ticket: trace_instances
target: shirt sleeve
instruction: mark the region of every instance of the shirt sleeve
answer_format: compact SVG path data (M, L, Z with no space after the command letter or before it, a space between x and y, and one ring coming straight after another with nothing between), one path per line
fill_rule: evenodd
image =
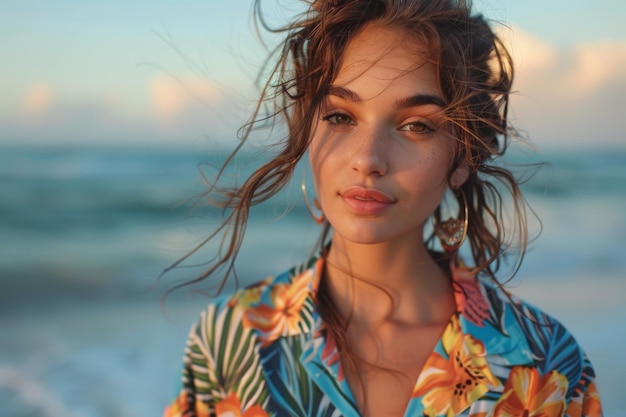
M603 417L602 406L595 379L595 373L589 360L585 354L584 361L584 371L582 376L575 389L575 394L571 399L567 408L566 417Z
M207 309L203 311L198 322L191 329L184 353L181 386L178 396L164 412L164 417L206 417L231 413L242 416L245 411L257 416L264 416L263 408L267 406L268 396L255 333L250 327L245 325L244 309L239 302L239 298L223 297L209 304Z
M208 381L209 375L206 356L202 353L201 344L199 338L201 334L200 329L200 324L195 324L191 329L187 342L183 358L183 365L181 382L181 386L178 395L175 399L164 411L163 417L208 417L210 414L209 409L209 405L211 401L210 395L203 382ZM201 318L200 323L204 322Z

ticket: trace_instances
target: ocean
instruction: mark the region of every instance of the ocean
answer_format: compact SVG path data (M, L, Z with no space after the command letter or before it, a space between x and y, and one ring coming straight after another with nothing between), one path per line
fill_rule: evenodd
M206 237L220 213L207 207L199 196L205 187L200 172L211 177L227 155L220 149L104 148L71 147L25 148L0 146L0 417L133 417L158 416L175 395L185 340L189 328L209 299L199 290L213 290L209 285L181 289L163 300L162 296L171 285L195 278L217 249L212 245L202 249L183 266L160 277L162 271ZM575 334L595 365L606 417L624 416L626 398L621 392L626 363L622 350L626 340L626 151L596 151L586 150L513 156L512 161L549 162L523 187L527 198L542 223L542 235L532 242L519 272L508 285L512 291L557 317ZM240 286L280 271L307 257L314 248L319 230L309 217L299 194L300 172L293 183L273 201L254 210L237 265ZM227 175L239 181L258 159L246 154ZM539 223L533 220L531 230L538 231Z

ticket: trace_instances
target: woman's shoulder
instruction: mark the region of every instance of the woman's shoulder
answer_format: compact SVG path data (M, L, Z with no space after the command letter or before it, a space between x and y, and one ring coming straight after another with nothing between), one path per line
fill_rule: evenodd
M283 333L280 329L268 329L269 323L278 323L282 322L280 315L283 310L282 305L289 305L294 312L303 316L301 320L311 322L310 314L313 309L313 295L317 288L319 277L320 257L313 257L305 262L289 268L278 274L269 276L249 284L242 288L222 294L210 301L202 311L199 319L191 330L197 334L205 338L211 333L213 328L219 327L237 332L254 333L262 339L268 337L267 331L278 332L273 337Z
M581 349L572 334L562 322L545 309L536 305L529 301L518 296L502 285L495 283L486 277L479 277L478 280L482 289L482 294L489 306L490 314L494 320L498 315L501 321L512 321L522 329L527 339L531 342L540 340L545 342L558 343L562 341L571 344L574 348ZM504 315L510 316L507 320Z
M585 392L595 377L595 372L589 359L575 337L561 321L537 306L513 294L501 286L481 277L479 281L481 288L481 293L488 307L483 324L493 329L497 329L503 340L512 341L519 351L523 351L532 361L532 367L538 371L540 375L548 375L552 378L565 378L570 396L576 392Z
M552 342L556 342L560 340L567 340L573 343L578 347L578 343L575 343L573 335L562 322L548 311L548 309L536 305L531 301L524 299L508 289L489 280L480 279L490 300L491 308L494 308L494 304L502 305L502 309L506 311L513 317L520 327L528 330L533 328L535 332L527 332L527 337L532 338L549 335Z
M245 309L261 303L268 304L272 304L274 301L273 293L275 294L278 289L290 287L301 282L310 283L306 287L311 290L314 290L317 283L313 281L316 275L315 270L316 263L319 261L319 257L313 257L305 262L293 266L277 274L267 276L262 279L254 281L241 288L223 293L216 297L208 303L204 311L215 309L221 310L226 309L241 308Z
M527 301L517 296L504 285L496 281L490 275L457 261L452 266L453 284L458 311L463 315L466 320L481 328L485 326L498 328L503 334L508 335L506 327L513 325L524 328L537 328L546 331L555 331L559 334L570 334L560 321L542 309Z

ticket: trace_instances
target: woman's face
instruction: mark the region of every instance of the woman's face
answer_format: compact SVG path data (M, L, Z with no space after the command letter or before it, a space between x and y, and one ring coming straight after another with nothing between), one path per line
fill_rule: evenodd
M379 243L391 241L409 241L423 243L423 225L440 202L449 182L456 187L466 180L465 170L457 170L448 176L453 156L453 140L446 131L443 111L444 102L438 87L435 66L425 60L414 45L408 46L409 39L400 32L368 25L353 38L346 49L342 65L319 111L319 120L310 144L309 154L317 195L324 213L334 230L334 239L344 239L356 243Z

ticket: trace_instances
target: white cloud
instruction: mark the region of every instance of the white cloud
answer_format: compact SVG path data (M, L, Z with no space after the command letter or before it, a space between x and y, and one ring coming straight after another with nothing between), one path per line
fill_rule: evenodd
M523 67L526 72L544 69L552 66L556 63L558 53L555 48L530 34L516 28L511 29L499 27L498 33L509 50L514 60L517 67Z
M605 86L615 83L623 82L626 78L626 42L618 43L602 42L604 43L586 44L580 45L572 52L573 70L568 81L572 85L577 85L576 92L583 95L587 94L591 94Z
M27 86L16 98L13 107L0 113L0 142L10 142L38 144L62 144L66 143L97 144L116 144L133 142L167 144L184 147L192 145L198 140L211 142L235 139L237 128L246 120L247 114L243 105L215 85L203 79L191 77L177 78L162 75L144 81L145 85L139 85L134 97L126 97L128 91L109 89L100 93L94 92L80 94L58 91L48 84L38 83ZM129 99L135 100L131 106Z
M37 82L27 86L11 100L12 108L0 115L0 140L63 141L97 142L134 140L189 143L205 135L214 140L231 140L235 138L237 128L247 120L252 102L240 85L223 86L199 77L159 75L152 74L138 81L136 90L129 92L127 86L81 94L75 90L72 95L49 83ZM594 42L563 49L546 42L519 28L501 31L505 44L509 45L516 64L515 93L512 99L511 114L514 125L527 133L530 140L540 148L555 146L600 146L609 145L626 146L621 122L626 101L626 42Z
M617 122L622 119L617 113L623 111L626 105L626 42L600 42L580 44L570 49L560 49L533 36L518 28L514 28L510 31L502 31L501 35L510 46L516 66L516 76L514 84L515 94L512 99L512 111L515 125L528 133L531 141L540 147L565 145L570 146L626 146L622 129Z
M205 80L197 78L178 78L162 76L158 76L151 80L148 87L153 107L157 117L172 120L182 115L190 106L197 105L198 102L206 104L213 104L222 99L222 95L218 88Z
M52 87L45 83L37 83L28 87L23 96L20 110L26 115L35 116L44 113L50 108L53 103L54 97L54 93Z

